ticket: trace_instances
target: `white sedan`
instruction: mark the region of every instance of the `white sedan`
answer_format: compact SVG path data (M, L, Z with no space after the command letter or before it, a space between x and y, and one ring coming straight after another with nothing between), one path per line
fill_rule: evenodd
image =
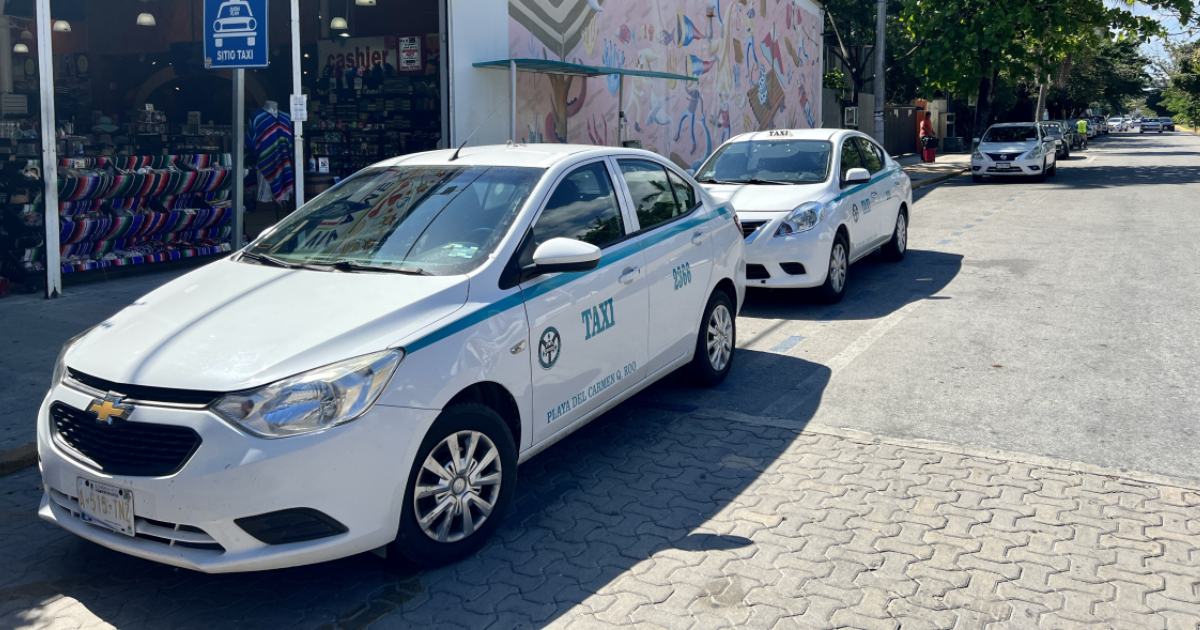
M1057 174L1055 140L1037 123L1004 123L991 126L985 133L980 143L971 155L971 169L974 183L982 182L985 176L1000 177L1031 176L1040 181Z
M697 170L697 180L717 199L731 202L736 211L746 239L746 275L747 285L782 288L818 288L828 302L840 301L846 290L849 265L879 249L888 260L901 261L906 251L908 218L913 204L911 182L902 169L869 136L850 130L815 129L811 130L776 130L746 134L732 138L716 150Z
M695 384L716 386L731 369L736 338L735 317L743 299L743 242L733 214L665 158L640 150L564 145L533 145L430 152L381 162L321 194L235 255L179 277L65 345L50 390L37 415L37 441L44 493L38 515L86 539L134 556L207 572L273 569L329 560L386 546L387 553L423 565L439 565L472 554L495 531L514 497L516 466L672 371L687 366Z

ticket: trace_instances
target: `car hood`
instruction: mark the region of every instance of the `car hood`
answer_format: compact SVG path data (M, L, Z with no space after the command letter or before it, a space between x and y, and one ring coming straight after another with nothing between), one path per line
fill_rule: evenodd
M826 191L827 183L791 185L716 184L701 184L706 191L719 202L729 202L737 212L750 211L789 211L806 202L820 200Z
M1027 142L1019 143L1015 142L997 143L985 143L980 144L978 148L980 152L989 153L1011 153L1016 154L1028 152L1036 148L1038 144L1034 142Z
M133 303L89 332L67 353L67 367L110 381L127 384L210 391L234 391L262 385L304 371L360 355L383 350L465 305L469 283L467 276L413 276L385 273L342 273L268 267L224 259L176 279Z

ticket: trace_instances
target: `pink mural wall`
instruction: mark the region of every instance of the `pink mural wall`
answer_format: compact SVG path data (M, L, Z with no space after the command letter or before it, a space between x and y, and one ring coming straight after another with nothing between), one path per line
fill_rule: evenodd
M625 76L626 140L641 140L643 148L662 154L686 169L697 165L726 139L743 132L777 128L818 128L821 71L820 18L803 0L509 0L509 48L511 57L558 60L586 65L644 69L698 77L694 82ZM523 73L518 74L518 137L528 142L565 142L605 145L617 145L618 76L585 78Z

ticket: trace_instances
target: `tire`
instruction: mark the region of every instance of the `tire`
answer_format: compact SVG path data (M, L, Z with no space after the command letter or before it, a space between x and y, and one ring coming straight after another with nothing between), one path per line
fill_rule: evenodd
M1057 175L1057 160L1056 160L1054 165L1050 168L1050 170L1048 174L1051 178Z
M1064 152L1063 159L1065 160L1069 160L1070 158L1070 150L1068 147Z
M973 183L981 183L984 181L984 177L981 175L972 175L972 179Z
M692 377L699 386L706 387L713 387L722 383L731 370L736 346L736 325L735 308L727 293L718 289L711 296L705 309L698 334L694 356L689 368Z
M512 435L504 421L496 411L482 404L464 402L444 409L422 441L408 479L396 539L387 546L388 559L423 567L436 567L460 560L478 551L499 526L513 497L516 482L517 452ZM449 445L452 438L461 450L460 456L471 453L466 473L456 473ZM414 501L416 486L444 489ZM433 515L429 522L430 535L418 520L418 511L425 516ZM437 468L447 473L445 478L423 465L430 458ZM471 521L469 534L462 509L465 505ZM498 483L475 484L471 479L493 481ZM451 504L446 508L437 507L446 502ZM488 460L480 470L481 460Z
M1045 182L1047 178L1047 173L1045 160L1043 160L1042 167L1038 174L1034 176L1035 181L1039 183Z
M823 301L830 304L840 302L845 294L848 277L849 260L848 251L848 245L846 239L842 234L837 234L831 247L830 262L825 283L817 289Z
M905 209L901 209L898 215L891 240L882 246L880 250L884 260L891 262L898 262L904 259L907 249L907 231L908 223Z

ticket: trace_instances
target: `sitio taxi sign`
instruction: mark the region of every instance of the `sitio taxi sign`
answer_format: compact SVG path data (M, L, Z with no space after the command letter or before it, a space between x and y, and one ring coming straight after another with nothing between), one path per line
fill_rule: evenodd
M268 66L268 0L204 0L204 66L210 69L263 68Z

